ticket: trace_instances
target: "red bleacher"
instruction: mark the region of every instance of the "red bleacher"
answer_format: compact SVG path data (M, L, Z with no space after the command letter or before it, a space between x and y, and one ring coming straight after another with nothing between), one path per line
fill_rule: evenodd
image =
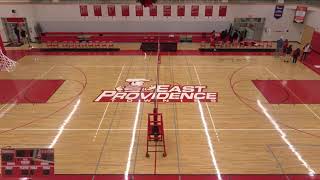
M209 32L46 32L41 34L44 36L60 36L65 35L63 36L74 35L113 35L124 35L129 36L140 35L168 35L176 35L174 36L183 35L195 35L212 34Z
M171 42L175 42L177 43L184 39L190 39L194 42L201 43L200 47L204 47L206 43L210 43L211 32L47 32L42 34L41 39L42 43L46 44L46 47L51 48L108 48L113 47L113 43L121 43L126 42L131 43L135 42L139 43L146 42L158 42L158 40L162 43ZM272 48L272 43L267 41L255 42L250 43L246 41L240 43L222 42L219 37L219 33L216 33L216 47L245 47L243 48L251 47Z
M138 33L104 32L48 32L42 34L41 38L41 42L46 44L48 48L49 47L62 47L91 48L91 47L98 48L102 48L107 46L106 43L123 42L158 42L158 40L161 42L174 42L178 43L180 40L180 36L186 36L191 34L195 35L204 34L202 33L168 33L158 32Z
M88 39L91 41L96 42L100 42L104 41L108 42L112 41L113 42L158 42L158 40L161 42L179 42L180 38L179 36L167 37L169 36L122 36L116 35L114 36L92 36Z
M187 36L198 37L202 37L204 33L205 34L210 34L206 32L190 32L192 33L186 32L130 32L126 33L120 32L48 32L42 34L41 39L43 42L52 41L50 40L62 41L66 41L70 37L75 38L73 37L78 37L87 36L88 39L92 41L102 41L125 42L133 42L154 41L158 41L159 37L161 42L171 42L176 41L176 42L180 40L180 37Z

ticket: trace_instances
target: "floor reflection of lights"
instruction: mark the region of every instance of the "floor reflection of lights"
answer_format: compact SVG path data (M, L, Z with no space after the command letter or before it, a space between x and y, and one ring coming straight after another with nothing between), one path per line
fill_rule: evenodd
M289 148L296 157L308 171L308 173L310 176L314 176L315 174L315 172L309 164L305 161L301 155L296 149L292 143L287 139L287 135L280 127L275 119L269 114L267 110L262 104L259 99L258 101L257 99L257 103L260 108L264 114L269 120L274 127L280 135L280 136L284 142L288 145Z
M63 122L63 123L60 127L57 134L51 143L48 148L53 148L57 142L64 131L65 127L70 121L72 117L78 108L80 104L80 99L78 99L78 100L74 106L72 110L67 117Z

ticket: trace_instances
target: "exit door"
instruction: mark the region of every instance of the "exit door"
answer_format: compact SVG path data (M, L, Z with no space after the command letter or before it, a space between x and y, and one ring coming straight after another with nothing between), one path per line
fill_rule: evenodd
M261 40L265 24L265 18L235 18L234 21L234 27L240 31L245 29L248 32L247 35L246 39L253 40Z
M25 32L26 30L27 41L30 42L30 35L28 25L26 19L27 18L1 18L5 31L5 33L9 42L9 44L13 44L18 46L23 44L23 40L21 37L21 33L20 35L22 28ZM17 27L19 31L20 41L17 39L19 39L16 33L15 32L15 28Z

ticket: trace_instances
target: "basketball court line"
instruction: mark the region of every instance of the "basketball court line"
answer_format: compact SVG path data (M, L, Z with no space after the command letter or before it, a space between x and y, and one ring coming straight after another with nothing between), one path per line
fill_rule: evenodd
M202 124L204 128L204 130L207 140L208 147L210 151L209 151L211 158L212 164L216 172L216 177L217 175L218 180L222 180L222 179L219 167L217 161L217 159L215 155L216 154L215 151L209 132L207 125L207 124L203 110L203 108L199 99L197 102L201 118ZM214 132L217 133L217 131Z
M126 168L125 173L124 171L125 180L128 180L129 173L131 165L131 160L133 149L135 142L135 138L137 130L137 127L139 119L139 114L141 113L140 110L141 102L139 99L138 104L136 110L136 112L133 126L132 130L131 134L132 132L131 140L129 148L127 161Z
M215 131L216 127L212 117L209 107L207 102L205 102L207 110L208 111L211 122L212 125L215 132L216 137L218 141L220 141L219 136L216 130ZM198 72L195 66L193 66L199 83L200 86L201 84L201 82L199 77Z
M257 103L260 109L261 109L263 113L274 127L274 128L279 134L279 135L285 144L287 144L289 149L296 157L301 163L307 170L309 175L313 177L316 173L313 168L312 168L298 151L295 146L291 143L287 136L287 135L281 128L277 122L267 110L262 104L260 100L257 100Z
M107 111L110 104L110 102L108 102L103 114L101 118L96 132L94 136L92 141L94 142L96 138L102 123L105 117ZM116 88L117 84L118 84L124 69L125 65L123 65L118 77L118 78L114 87Z
M110 131L132 131L132 129L130 128L122 128L116 129L102 128L98 129L92 128L67 128L63 130L66 131ZM272 128L260 129L236 128L238 129L210 129L208 128L209 131L276 131L276 130ZM56 131L61 130L57 128L19 128L12 131ZM203 131L205 130L200 128L192 129L185 128L177 129L171 128L169 129L164 129L164 131ZM281 130L290 131L294 131L298 130L307 131L320 131L320 129L292 129L286 128L288 129L283 129ZM147 129L146 128L142 128L138 129L138 128L135 130L140 131L147 131ZM0 128L1 132L3 130L9 130L13 128Z
M303 102L291 89L284 86L282 87L284 87L288 90L289 90L291 94L292 94L301 102L302 102L305 107L319 120L320 120L320 119L319 115L312 110L309 106L310 105L308 105L304 103ZM265 67L265 68L270 74L276 78L276 79L281 80L278 76L273 73L268 67Z
M285 174L284 168L283 168L281 163L275 154L272 149L269 145L266 145L267 150L271 153L272 157L276 160L277 166L279 167L281 174ZM285 175L287 180L290 180L287 175Z
M136 149L135 154L133 158L132 167L133 165L131 173L134 174L135 174L137 165L137 159L139 151L139 145L141 145L140 142L140 137L141 131L137 131L137 138L134 149L135 148ZM149 53L149 57L146 52L144 61L146 61L147 66L143 66L145 67L145 78L148 79L149 79L149 69L150 63L152 63L150 54ZM138 125L140 129L143 124L143 118L144 118L141 114L139 123ZM142 112L143 112L145 105L145 103L142 103L141 108Z
M207 123L205 117L202 105L199 99L198 98L197 102L201 120L204 130L203 130L206 136L209 152L211 159L212 166L214 167L218 180L222 180L221 172L218 165L217 159L215 155L216 153L211 139L212 139L209 132ZM211 122L213 126L214 130L215 133L218 141L220 141L219 138L218 134L215 128L214 122L213 121L212 116L210 116ZM199 85L201 85L201 83L197 70L195 66L193 66L194 69L196 74ZM210 110L208 106L206 106L209 113ZM190 72L189 73L190 75Z
M0 109L1 118L11 109L17 104L15 103L7 103L3 105ZM13 97L9 100L9 102L16 98L17 97L22 93L28 89L33 83L34 82L31 82ZM38 76L32 79L40 79L44 77L46 75L56 67L56 65L52 65L51 68ZM10 104L11 104L10 107L3 111L2 110L9 105Z
M220 65L207 65L209 66L201 65L197 66L198 65L185 66L176 65L172 66L164 65L160 67L168 68L172 68L170 67L177 68L193 68L195 66L198 68L210 68L214 67L227 68L234 68L240 66L238 65L230 65L226 66ZM123 66L123 65L116 66L112 65L99 65L95 66L91 65L75 65L78 67L84 67L105 68L119 68ZM141 65L143 66L131 66L131 67L135 68L139 67L137 68L153 67L157 67L155 66L147 66ZM61 65L57 65L57 67L71 67L69 66ZM252 66L246 68L253 68L262 67L257 65L258 66Z
M174 131L176 144L176 150L177 164L177 168L179 176L179 179L181 179L181 175L180 177L181 171L181 165L180 158L181 160L180 153L180 148L181 150L179 139L179 131ZM176 103L172 103L173 109L173 120L174 128L177 129L178 129L178 125L179 125L177 117L177 107ZM173 61L171 57L172 56L168 56L169 58L169 62L171 66L170 70L172 83L176 82L175 81L173 68L175 68L172 65Z
M94 180L97 174L98 168L99 168L102 156L103 153L106 145L108 141L110 131L107 131L107 133L102 144L102 145L99 157L97 161L93 176L92 175L92 180ZM116 107L110 122L109 125L109 127L112 127L115 117L115 115L118 111L119 103L116 103ZM132 57L129 68L126 75L125 79L127 78L131 70L133 62L134 62L134 60ZM140 100L139 102L139 109L140 107Z
M2 111L0 110L1 111L0 114L0 119L5 116L5 114L9 111L14 107L16 106L16 102L18 101L14 101L11 105L10 103L10 106L4 110Z
M67 126L70 121L72 118L74 114L77 110L79 106L81 101L80 98L79 98L71 111L63 122L58 131L58 132L48 147L49 148L53 148L58 141L63 132L64 132L65 126Z
M136 140L136 136L139 119L141 120L143 120L139 118L141 113L143 112L144 103L142 103L142 109L141 106L141 101L139 100L136 107L136 111L131 134L131 139L129 148L128 153L126 168L124 172L124 176L125 180L130 180L133 178L129 178L129 174L131 166L132 163L133 163L133 172L134 172L136 167L135 166L136 161L133 162L131 163L132 159L132 155L133 153L134 147ZM145 76L147 79L149 72L149 63L148 65L143 67L146 69ZM138 131L138 138L137 140L139 144L140 131ZM144 61L145 60L147 59L147 54L145 53ZM137 156L137 153L136 156L135 155L134 160L136 160ZM138 149L138 143L135 148ZM158 69L159 64L156 66ZM136 150L136 154L137 152L139 150ZM151 56L149 56L150 58L151 60ZM142 114L141 117L142 119ZM159 77L158 78L159 80Z

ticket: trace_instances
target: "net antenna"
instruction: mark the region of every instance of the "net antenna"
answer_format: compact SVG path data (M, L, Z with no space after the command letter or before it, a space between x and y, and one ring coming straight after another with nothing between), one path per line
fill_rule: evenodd
M5 71L10 72L14 70L16 66L17 62L11 59L4 54L0 48L0 71Z

